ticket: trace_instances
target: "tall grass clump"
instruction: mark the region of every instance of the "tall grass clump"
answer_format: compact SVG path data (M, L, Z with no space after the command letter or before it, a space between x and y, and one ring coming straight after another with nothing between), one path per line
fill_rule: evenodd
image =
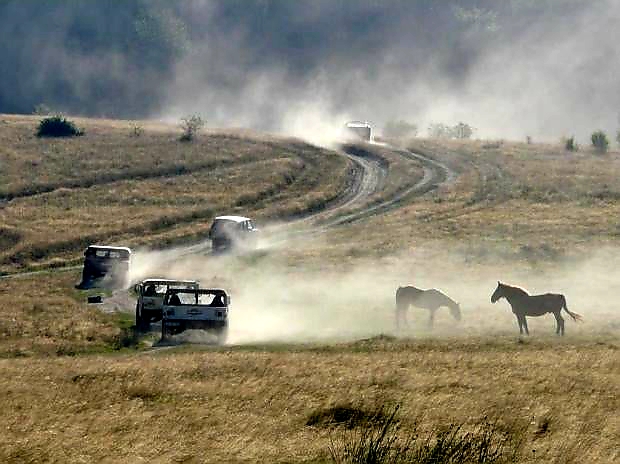
M602 130L598 130L593 132L591 136L592 145L597 151L603 153L608 151L609 141L606 133Z
M489 463L515 462L522 440L519 432L515 432L518 436L514 437L499 428L496 424L485 422L473 427L470 431L466 431L464 426L455 424L442 428L436 428L427 433L420 432L416 424L405 432L397 415L399 407L397 406L376 415L376 420L364 422L361 426L351 432L346 432L337 440L332 439L329 448L329 455L335 464L403 464L407 463L424 464Z
M36 135L39 137L65 137L80 136L84 135L84 130L78 128L73 122L68 120L63 115L54 115L42 119L39 124Z
M206 121L204 121L200 115L194 114L195 115L188 116L181 119L180 125L183 132L179 140L183 142L190 142L194 140L200 130L206 125Z

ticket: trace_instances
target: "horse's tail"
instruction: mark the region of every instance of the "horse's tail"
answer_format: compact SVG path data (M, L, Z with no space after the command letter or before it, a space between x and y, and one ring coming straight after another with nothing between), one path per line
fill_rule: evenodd
M562 307L569 315L574 321L578 322L582 322L583 320L583 316L575 312L571 312L567 307L566 299L565 299L564 295L561 295Z

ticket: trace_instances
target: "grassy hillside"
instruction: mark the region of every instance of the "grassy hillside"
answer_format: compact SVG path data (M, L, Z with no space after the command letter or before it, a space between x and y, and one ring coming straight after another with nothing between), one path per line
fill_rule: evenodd
M392 210L311 235L289 235L267 243L259 252L244 256L174 255L151 250L203 238L212 215L226 212L248 213L262 220L291 217L334 200L346 186L349 163L340 155L295 141L244 132L205 132L194 144L181 144L175 127L144 122L145 134L133 137L128 122L79 120L87 135L71 140L41 140L34 137L34 118L3 116L1 128L1 270L12 271L79 259L83 246L97 240L144 247L135 263L143 272L193 278L229 289L233 297L230 346L195 344L150 351L156 333L137 341L130 330L131 316L85 304L86 293L75 290L79 269L0 280L0 405L6 416L0 444L0 461L108 462L332 462L330 446L342 457L342 447L373 427L359 418L399 404L398 443L415 433L430 445L455 423L460 441L489 421L492 442L510 439L500 462L615 462L618 458L620 403L616 392L620 379L620 318L616 302L618 243L619 154L567 153L560 146L504 143L415 140L403 145L445 163L454 173L454 179L423 195L407 197ZM530 338L520 338L508 303L488 301L498 279L525 286L533 293L564 292L571 309L585 316L582 325L567 320L565 338L555 337L553 316L530 319ZM410 328L394 330L394 290L401 284L441 288L461 303L463 318L458 323L440 309L433 331L426 328L427 312L410 309ZM389 198L424 177L423 164L378 146L367 148L387 167L380 188L367 199L370 204ZM132 311L131 297L119 300L120 310Z
M0 220L2 234L0 256L0 271L49 265L55 261L79 258L80 252L90 243L141 245L161 248L174 243L193 241L205 236L212 218L218 214L248 214L258 220L284 218L320 208L337 197L346 187L345 177L350 166L346 160L330 151L319 149L296 140L279 139L241 132L204 132L192 143L179 143L180 130L171 125L142 122L144 133L136 138L130 122L95 120L77 120L77 124L86 130L86 136L66 139L37 138L34 133L39 118L6 116L0 117Z

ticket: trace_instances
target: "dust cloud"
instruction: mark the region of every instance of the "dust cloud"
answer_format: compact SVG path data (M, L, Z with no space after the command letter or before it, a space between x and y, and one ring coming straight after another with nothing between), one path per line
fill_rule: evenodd
M508 2L448 2L431 6L426 2L355 2L355 6L330 2L295 2L293 7L267 1L262 8L235 9L238 21L230 34L213 33L176 65L175 82L163 107L165 115L202 111L216 125L239 125L292 134L321 145L331 145L334 130L350 119L371 121L379 131L389 120L402 119L418 124L422 136L431 122L454 124L462 120L475 128L475 137L546 140L556 141L563 136L576 135L580 143L589 143L589 134L600 128L613 134L618 129L620 105L615 77L619 71L618 29L614 26L620 18L620 3L612 0L534 2L525 0ZM216 2L205 2L204 21L217 21L224 9Z
M322 247L327 243L325 236L313 240L275 240L270 247L239 255L212 255L207 251L198 255L175 256L174 249L164 253L141 250L134 255L133 278L162 277L199 280L202 287L218 287L226 289L232 297L228 343L233 344L331 342L346 341L386 334L409 337L434 339L475 336L518 336L516 321L506 300L491 305L490 297L499 280L526 288L532 294L551 292L565 294L569 309L584 316L585 322L577 324L565 314L567 336L602 334L619 335L620 316L610 303L614 301L619 275L611 264L610 256L620 257L620 249L601 250L585 258L570 258L559 262L533 265L516 257L512 261L493 253L486 253L483 259L437 242L408 253L379 259L347 258L324 262ZM409 328L395 328L394 302L395 292L400 285L412 285L422 288L439 288L461 304L462 320L458 322L452 318L447 308L438 310L433 331L427 328L428 311L411 307L408 313ZM555 337L555 319L549 315L528 319L533 337Z
M0 112L31 112L37 104L48 104L52 109L84 115L115 117L156 117L175 120L197 112L213 127L242 127L292 134L326 146L347 119L370 121L380 131L388 121L403 119L418 125L423 136L430 123L452 124L462 121L476 128L475 137L550 140L576 134L578 143L587 143L592 130L602 129L613 135L619 126L620 96L616 87L620 66L617 25L620 18L620 3L616 0L510 0L449 0L442 2L411 0L336 2L330 0L262 1L190 0L182 2L130 0L120 3L109 0L86 4L78 2L42 2L35 0L6 0L0 3L0 39L11 45L0 59L4 85L0 87Z

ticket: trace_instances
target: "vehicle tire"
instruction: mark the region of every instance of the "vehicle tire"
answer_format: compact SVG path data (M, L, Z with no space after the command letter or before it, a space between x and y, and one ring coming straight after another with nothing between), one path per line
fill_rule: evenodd
M140 309L137 305L136 308L136 328L138 332L147 332L150 328L150 323L149 318L144 317L144 316L140 310Z

